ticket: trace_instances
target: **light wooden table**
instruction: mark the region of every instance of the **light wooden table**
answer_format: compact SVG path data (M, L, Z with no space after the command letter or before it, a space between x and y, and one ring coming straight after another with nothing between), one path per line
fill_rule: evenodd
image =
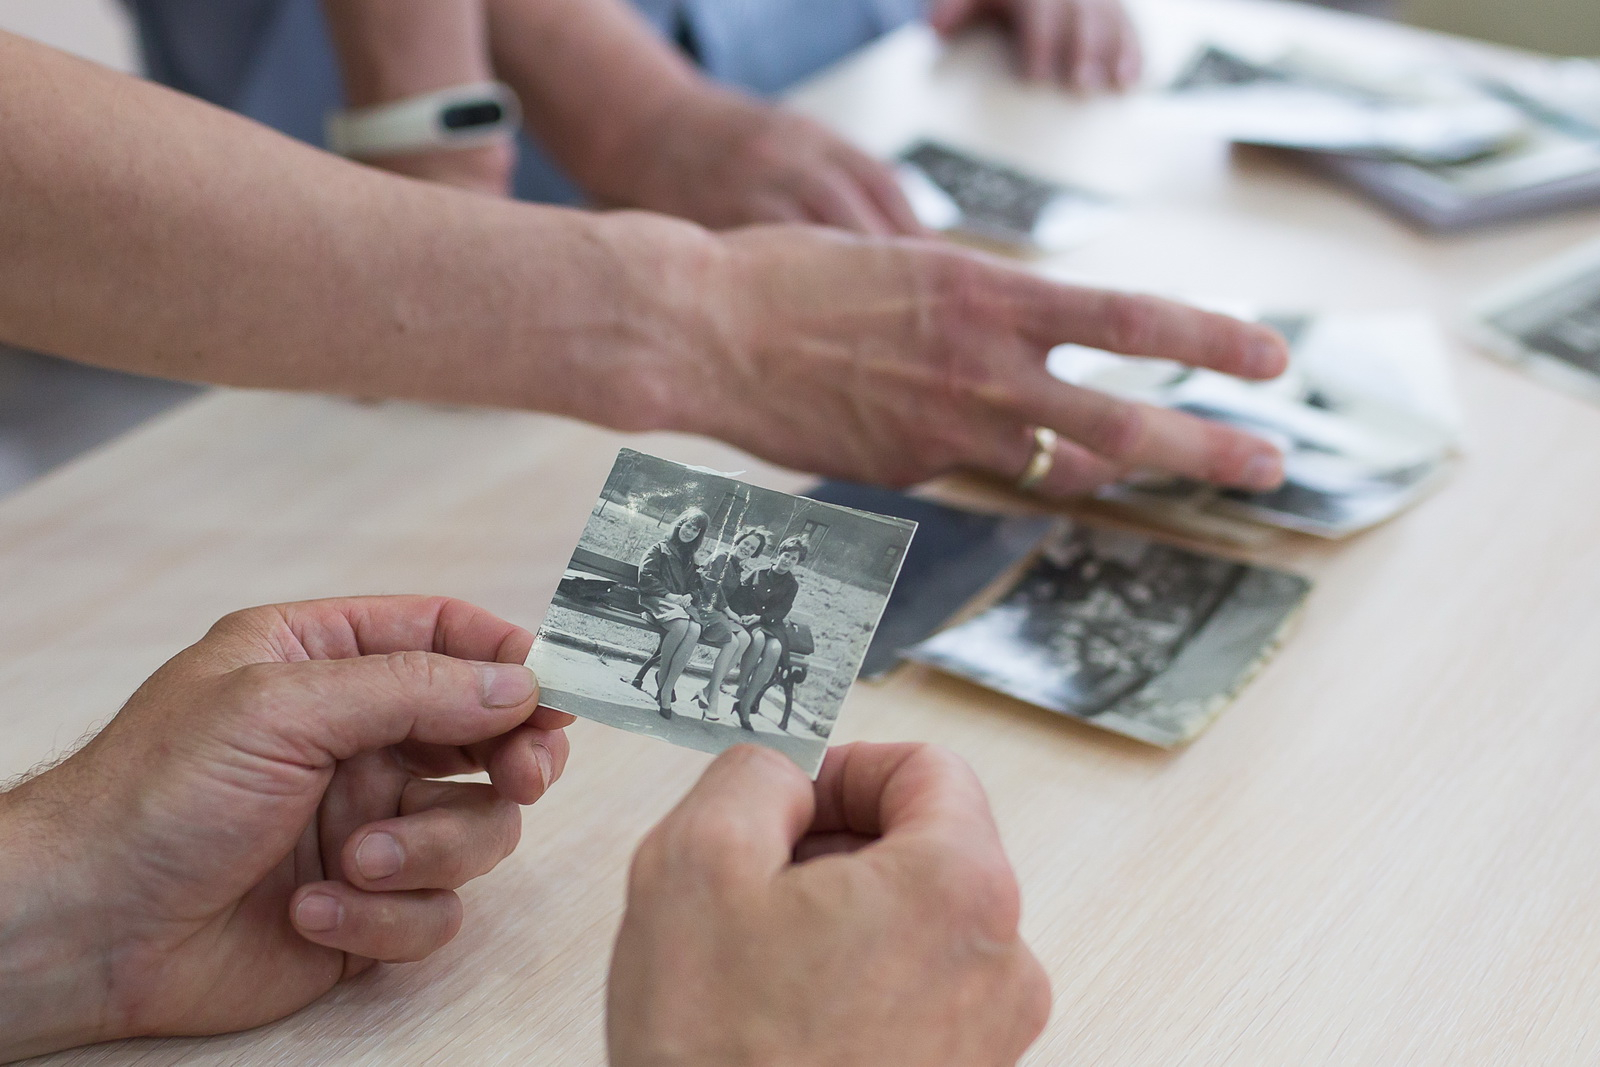
M851 696L839 739L932 739L964 753L986 781L1026 892L1026 931L1055 979L1056 1011L1031 1065L1543 1065L1600 1063L1600 903L1600 661L1600 412L1461 349L1454 361L1473 429L1470 459L1446 490L1392 523L1340 546L1287 537L1256 555L1319 580L1298 634L1219 722L1183 753L1163 754L913 667ZM0 503L0 776L22 771L106 719L147 674L226 611L248 604L338 594L414 591L456 594L530 626L537 623L621 437L547 417L224 392L201 401ZM1259 154L1238 157L1167 122L1150 99L1083 104L1010 83L993 42L977 38L942 58L914 33L893 39L799 95L799 102L884 150L915 131L937 132L1127 196L1131 215L1119 228L1047 269L1104 282L1331 308L1429 307L1444 313L1504 273L1600 231L1600 212L1450 241L1420 238L1352 197ZM631 848L704 767L706 757L579 722L566 780L528 813L521 851L466 892L469 920L455 943L421 965L381 968L274 1026L218 1039L123 1043L47 1059L74 1064L597 1064L602 1062L602 986ZM1405 43L1416 37L1305 9L1195 0L1141 6L1159 66L1212 20L1255 31ZM792 489L804 482L697 439L647 438L630 444Z

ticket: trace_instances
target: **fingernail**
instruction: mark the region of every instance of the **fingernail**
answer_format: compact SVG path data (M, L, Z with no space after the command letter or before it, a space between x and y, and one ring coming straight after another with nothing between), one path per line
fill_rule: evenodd
M1241 481L1248 488L1259 490L1270 490L1280 485L1283 479L1282 458L1274 454L1257 454L1248 460L1242 472Z
M354 858L357 869L363 877L373 880L386 878L400 871L404 860L403 852L397 840L389 833L375 832L367 836L357 847Z
M297 906L295 917L297 927L312 932L325 932L334 929L342 920L342 905L332 896L314 893L306 895Z
M533 672L521 664L478 663L474 665L478 673L481 699L484 706L495 708L512 707L528 701L537 690L537 681Z
M533 755L541 776L541 794L549 789L553 782L553 761L552 754L545 745L535 745Z

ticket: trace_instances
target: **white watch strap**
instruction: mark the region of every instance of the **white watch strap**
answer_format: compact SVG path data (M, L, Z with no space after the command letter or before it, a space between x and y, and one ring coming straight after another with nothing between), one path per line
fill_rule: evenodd
M364 158L441 148L467 147L492 142L513 133L520 124L520 109L514 91L500 82L486 82L451 87L368 108L330 112L326 120L326 139L329 150L344 156Z

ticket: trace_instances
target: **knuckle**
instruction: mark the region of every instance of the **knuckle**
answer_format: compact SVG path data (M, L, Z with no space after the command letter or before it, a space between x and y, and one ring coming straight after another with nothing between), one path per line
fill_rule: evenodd
M798 147L803 145L809 132L804 125L783 121L766 121L744 138L738 149L738 157L745 166L758 170L773 170L785 168L792 165Z
M1007 863L997 854L996 858L945 863L930 874L934 897L956 934L986 946L1010 945L1017 939L1021 915L1021 893L1015 878Z
M627 883L627 895L630 903L647 899L662 887L670 872L670 850L666 842L667 833L663 823L651 830L641 842L634 855L630 864Z
M225 693L228 703L237 710L246 712L269 714L277 704L282 675L275 664L255 663L236 668L228 674L225 683Z
M934 743L921 741L904 742L906 751L905 761L906 765L925 764L929 770L944 781L955 775L968 773L968 766L962 758L950 749Z
M1053 1006L1053 993L1047 972L1032 952L1024 949L1022 953L1024 974L1022 980L1019 1026L1027 1042L1031 1043L1047 1026Z
M233 611L221 617L210 629L210 634L229 633L257 629L263 615L273 610L265 607L252 607Z
M916 482L960 467L980 467L992 462L995 456L994 434L983 431L970 420L952 412L937 420L928 429L926 444L913 459ZM1002 471L1003 476L1009 476L1014 472Z
M384 658L385 665L392 676L402 687L426 689L432 686L436 679L437 669L435 658L428 653L413 650L388 653Z
M1112 293L1107 296L1105 314L1111 347L1117 352L1134 355L1147 355L1153 352L1159 326L1162 306L1155 298L1140 294Z
M1126 460L1136 457L1147 431L1147 414L1145 409L1137 404L1106 397L1091 415L1083 429L1084 440L1093 451L1114 460Z
M649 432L671 427L673 419L681 410L677 384L667 376L652 369L648 369L630 378L626 401L608 410L607 423L620 431L631 433Z
M986 998L996 1007L993 1015L1003 1056L997 1063L1013 1064L1045 1029L1053 1008L1053 994L1048 976L1040 962L1025 945L1018 942L991 973Z
M1222 426L1204 423L1204 446L1210 459L1206 466L1206 475L1209 480L1220 483L1229 483L1241 476L1249 460L1257 453L1259 445L1249 436Z
M520 807L513 801L498 797L495 803L494 820L495 831L494 840L494 862L497 863L511 855L519 845L523 826Z
M418 962L450 942L460 930L463 919L463 908L459 897L453 892L446 890L426 892L422 897L426 910L426 918L421 919L409 909L391 908L382 925L398 946L398 950L384 956L390 962Z
M232 734L234 743L248 743L253 749L310 766L323 766L336 757L329 751L329 736L317 702L306 700L291 666L274 663L255 663L236 668L223 678L219 702L215 705L216 724Z
M735 746L724 753L720 758L728 762L751 770L758 774L770 777L793 772L796 766L789 758L770 748L747 743Z
M934 283L934 294L946 325L957 328L984 320L993 314L995 302L993 296L992 269L976 256L945 253L937 259Z
M722 807L701 806L684 814L677 825L673 846L685 859L708 875L715 876L727 873L736 866L747 840L737 813Z

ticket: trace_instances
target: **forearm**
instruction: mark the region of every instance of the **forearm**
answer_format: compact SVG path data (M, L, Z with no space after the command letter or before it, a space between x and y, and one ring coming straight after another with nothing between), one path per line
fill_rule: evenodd
M398 178L341 161L214 108L7 35L0 35L0 143L0 248L0 339L76 359L156 375L239 385L322 390L535 408L626 427L662 425L676 379L673 370L705 342L699 327L704 279L717 242L693 225L645 216L602 216L510 203Z
M322 0L330 34L338 56L348 104L358 109L456 85L492 79L484 0Z
M493 58L497 72L517 90L525 110L525 121L558 162L592 196L614 202L628 202L630 156L690 96L712 90L708 82L623 0L487 0Z
M110 980L106 953L97 950L93 923L84 896L87 887L79 874L62 875L72 865L72 843L61 826L53 827L48 801L37 795L40 783L30 783L9 794L0 794L0 1063L113 1037L106 1010Z

